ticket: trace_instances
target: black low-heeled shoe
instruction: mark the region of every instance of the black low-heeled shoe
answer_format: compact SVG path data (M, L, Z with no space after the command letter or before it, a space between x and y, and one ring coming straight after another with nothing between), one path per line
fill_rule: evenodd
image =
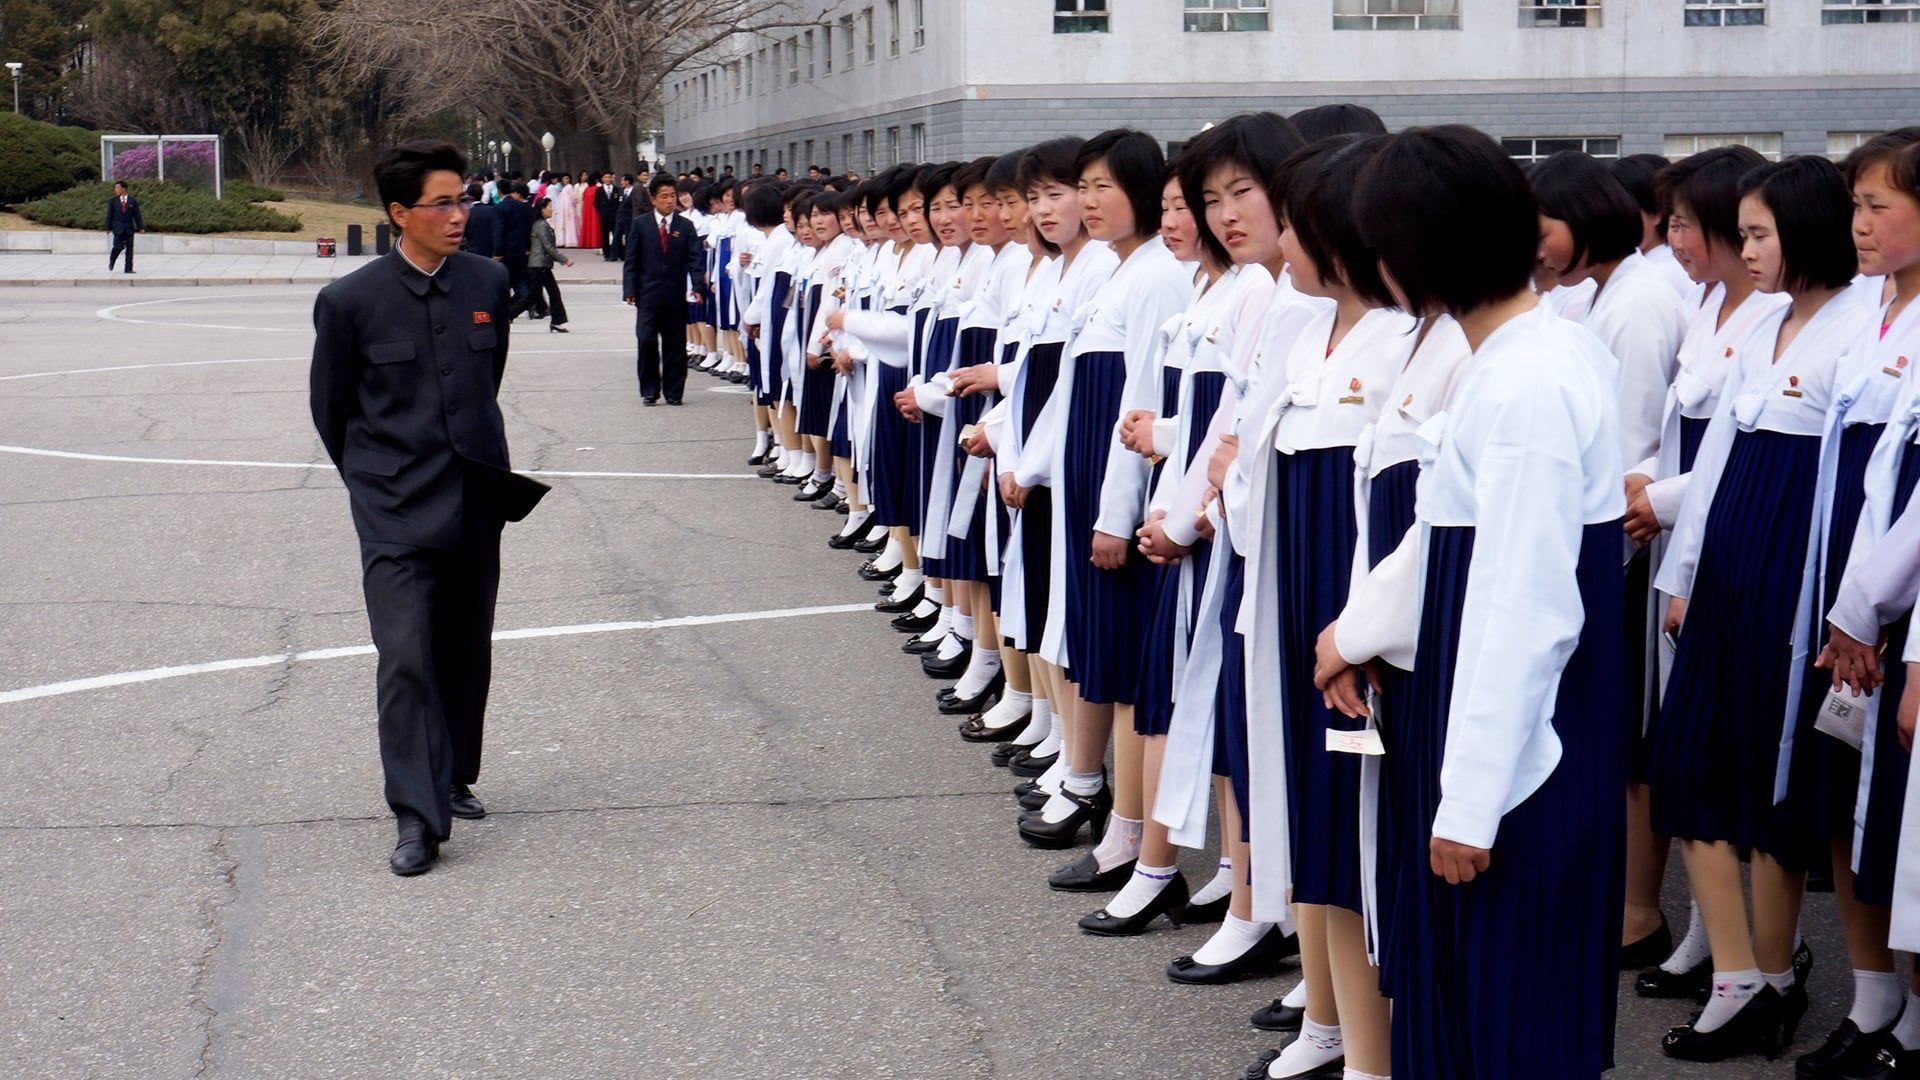
M938 704L939 712L948 715L959 715L984 712L998 698L1004 685L1004 673L997 671L990 681L978 694L963 699L956 696L943 696ZM1010 739L1017 731L1013 729L1001 729L1008 732L1005 737Z
M1795 974L1795 984L1802 987L1806 985L1811 972L1814 966L1814 957L1809 945L1803 939L1797 948L1792 958L1792 967Z
M852 550L857 542L859 533L856 531L852 533L837 533L827 539L827 545L831 548L837 550Z
M1023 811L1038 811L1050 797L1050 793L1036 787L1031 791L1016 795L1016 801Z
M827 493L814 501L812 505L812 509L829 511L836 510L845 505L847 500L838 493L829 488Z
M855 543L854 550L866 554L876 554L884 550L888 539L886 527L882 526L877 533Z
M1297 1031L1301 1029L1305 1015L1304 1007L1286 1005L1283 997L1274 999L1270 1005L1255 1012L1250 1019L1251 1025L1257 1029L1268 1031Z
M1693 999L1703 1004L1710 990L1712 971L1712 960L1708 957L1687 972L1677 974L1656 966L1640 972L1635 981L1635 992L1640 997L1654 999Z
M1181 916L1191 895L1183 875L1177 871L1147 905L1134 915L1124 918L1111 916L1105 908L1078 919L1078 925L1083 933L1096 936L1119 937L1137 936L1145 932L1153 920L1164 915L1175 929L1181 925Z
M912 635L917 635L931 628L937 623L939 615L937 611L922 615L915 615L910 611L896 616L889 624L895 631Z
M1340 1080L1345 1075L1344 1054L1330 1061L1304 1072L1290 1074L1286 1080ZM1283 1049L1271 1049L1264 1052L1250 1064L1242 1075L1241 1080L1267 1080L1272 1063L1281 1056Z
M1850 1062L1832 1074L1838 1080L1899 1080L1920 1075L1920 1052L1905 1049L1888 1031L1863 1036L1859 1045L1858 1062Z
M821 484L814 483L810 480L800 487L791 498L794 502L811 502L824 497L832 492L831 481Z
M1100 869L1097 857L1090 851L1049 874L1048 883L1051 890L1072 893L1115 892L1124 886L1133 873L1137 860L1129 860L1104 871ZM1041 801L1033 809L1043 804L1049 796L1044 792L1035 791Z
M1795 1074L1801 1080L1830 1080L1841 1075L1847 1067L1864 1064L1871 1056L1871 1047L1867 1045L1868 1036L1882 1034L1886 1032L1863 1033L1851 1019L1844 1019L1840 1025L1827 1035L1821 1046L1797 1058L1795 1062Z
M1709 1063L1758 1052L1770 1060L1777 1059L1783 1048L1781 1041L1782 996L1770 986L1762 986L1758 993L1722 1026L1710 1032L1699 1032L1691 1023L1671 1029L1662 1039L1662 1048L1667 1056L1680 1060Z
M1063 795L1074 803L1074 810L1065 818L1057 822L1025 821L1018 826L1018 835L1030 846L1050 850L1067 848L1074 845L1083 824L1089 827L1093 843L1098 844L1103 838L1112 808L1113 796L1111 786L1104 784L1099 790L1086 797L1063 789Z
M1231 898L1230 894L1203 904L1189 904L1182 915L1182 923L1188 925L1221 923L1228 911Z
M874 604L874 610L881 613L896 614L910 613L925 596L925 585L918 585L905 597L886 599Z
M1622 945L1619 952L1618 969L1623 971L1644 969L1656 965L1670 956L1674 948L1670 927L1663 913L1658 927L1652 932L1634 942Z
M877 569L871 561L861 565L857 572L862 579L874 582L890 582L897 578L901 571L901 566L897 565L891 569L883 570Z
M998 768L1006 768L1014 756L1029 748L1025 745L1009 742L996 745L988 752L988 760L991 765Z
M762 467L756 471L756 475L761 478L770 480L781 474L783 470L779 467L774 456L770 453L766 458Z
M959 726L959 733L964 741L975 743L1006 743L1022 734L1031 722L1031 714L999 727L989 727L984 720L984 713L969 718Z
M1221 985L1254 978L1264 978L1276 974L1281 960L1299 952L1297 936L1282 934L1277 926L1269 928L1263 938L1239 956L1221 964L1200 964L1191 955L1178 957L1167 967L1167 977L1174 982L1192 985Z
M804 485L810 481L810 475L795 476L783 472L772 478L775 483L791 486Z
M942 679L957 678L966 671L970 663L973 649L972 643L962 639L961 649L951 656L943 659L936 653L922 656L923 673L930 678Z
M922 656L934 652L945 638L945 634L934 636L924 633L914 636L902 644L902 651L911 655Z
M747 459L746 464L751 467L756 467L766 464L769 459L769 452L762 451L752 455Z
M1057 761L1058 752L1042 756L1028 754L1023 757L1016 757L1010 761L1008 767L1010 772L1015 775L1028 778L1036 778L1044 774Z

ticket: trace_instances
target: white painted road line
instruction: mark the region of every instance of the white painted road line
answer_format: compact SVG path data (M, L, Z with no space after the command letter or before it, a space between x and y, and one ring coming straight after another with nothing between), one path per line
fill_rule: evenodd
M0 444L0 453L95 462L155 465L336 471L331 462L270 462L239 460L158 458L96 454ZM722 480L758 479L754 473L694 473L544 470L519 470L529 476L574 479Z
M199 675L288 664L375 655L373 645L358 645L240 658L138 670L70 680L0 692L0 705L136 684L164 681ZM494 641L516 641L558 637L642 631L811 617L873 610L870 604L863 603L740 612L646 620L536 627L495 632Z

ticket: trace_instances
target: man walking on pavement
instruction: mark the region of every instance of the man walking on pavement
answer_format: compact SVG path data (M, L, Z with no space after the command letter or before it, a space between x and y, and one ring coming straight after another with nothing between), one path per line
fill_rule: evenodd
M144 222L138 200L131 196L125 181L115 181L113 196L107 201L106 226L112 237L112 245L109 258L109 272L113 270L115 263L121 252L125 252L125 273L134 274L134 234L144 230Z

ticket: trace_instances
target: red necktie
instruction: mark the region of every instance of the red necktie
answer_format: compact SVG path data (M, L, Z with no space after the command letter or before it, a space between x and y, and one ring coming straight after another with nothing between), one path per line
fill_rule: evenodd
M659 229L660 246L663 253L667 252L668 246L668 231L665 219L661 219Z

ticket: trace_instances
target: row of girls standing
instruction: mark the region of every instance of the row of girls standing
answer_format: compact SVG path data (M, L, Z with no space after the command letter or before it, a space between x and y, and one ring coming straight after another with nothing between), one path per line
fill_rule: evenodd
M1175 982L1235 983L1298 951L1304 983L1252 1019L1299 1035L1248 1070L1269 1076L1593 1076L1611 1065L1616 969L1641 966L1641 995L1703 998L1706 1010L1660 1040L1671 1055L1710 1061L1792 1042L1811 960L1796 931L1805 870L1830 862L1856 986L1850 1019L1799 1063L1802 1076L1882 1075L1920 1047L1920 998L1906 998L1890 950L1920 937L1896 896L1911 706L1896 724L1905 616L1920 585L1920 519L1902 516L1916 475L1912 289L1920 283L1919 131L1879 137L1838 168L1811 158L1770 165L1740 147L1675 162L1557 156L1526 175L1484 135L1460 127L1387 134L1365 110L1331 106L1294 119L1252 113L1216 124L1169 164L1149 137L1121 130L968 163L900 168L844 190L758 185L742 197L751 250L731 259L765 469L801 502L848 515L829 543L873 555L861 568L928 675L953 680L934 704L1020 777L1018 836L1041 848L1093 845L1049 877L1059 890L1114 893L1079 925L1092 935L1138 936L1160 917L1221 927L1166 972ZM1678 838L1697 905L1678 944L1658 913L1666 850ZM1834 684L1869 692L1858 752L1814 724ZM1177 847L1203 848L1215 804L1224 857L1198 889L1177 869ZM1751 921L1738 872L1753 865Z

